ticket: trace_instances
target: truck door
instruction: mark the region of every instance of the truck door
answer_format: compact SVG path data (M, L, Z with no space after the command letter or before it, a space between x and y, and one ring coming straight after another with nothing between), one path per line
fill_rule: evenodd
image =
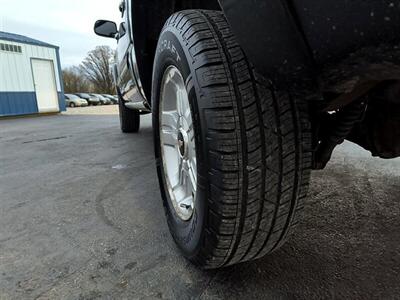
M129 68L129 51L131 43L130 35L129 30L129 0L122 0L119 7L122 17L121 22L119 25L119 31L118 40L117 55L118 59L117 63L119 64L118 71L119 69L118 83L117 83L120 88L120 92L125 100L130 100L129 95L132 91L131 92L132 87L131 78Z

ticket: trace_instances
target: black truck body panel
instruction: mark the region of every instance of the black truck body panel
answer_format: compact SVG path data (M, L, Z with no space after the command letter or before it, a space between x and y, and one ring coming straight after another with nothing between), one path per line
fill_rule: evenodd
M313 57L317 64L320 65L342 57L363 47L378 46L382 44L400 43L400 1L386 0L294 0L293 5L303 32L309 46L312 51Z
M289 7L285 1L277 0L253 1L227 0L221 0L220 3L229 22L238 39L241 46L250 60L258 70L270 79L294 78L300 73L309 70L313 62L306 43L298 26L290 11Z
M277 83L282 81L286 84L291 81L302 80L305 75L316 79L327 64L331 66L340 63L345 58L363 47L373 47L378 48L382 45L400 45L400 1L380 0L290 0L283 1L273 0L244 1L240 0L220 0L221 5L241 45L250 60L261 73Z

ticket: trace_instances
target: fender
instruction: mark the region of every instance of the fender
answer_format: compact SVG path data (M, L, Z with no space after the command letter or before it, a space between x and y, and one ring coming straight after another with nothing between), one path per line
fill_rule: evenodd
M348 68L355 65L358 61L363 61L364 65L355 70L356 76L362 76L369 67L367 63L380 64L384 61L399 65L398 51L386 51L387 48L400 46L400 5L394 1L388 0L278 0L261 0L253 1L231 0L218 0L240 44L249 59L260 73L274 81L284 80L285 83L297 81L304 76L311 76L321 82L325 73L338 70L342 81L346 81ZM359 51L368 47L368 51ZM384 68L386 72L390 72L389 68ZM337 82L329 82L330 86ZM381 80L388 79L381 76ZM388 54L383 55L385 50Z
M303 73L310 73L312 69L313 63L312 57L307 44L303 37L301 30L287 2L288 1L273 0L245 1L241 0L220 0L220 4L241 46L244 50L248 58L258 71L272 81L282 81L286 82L297 79Z

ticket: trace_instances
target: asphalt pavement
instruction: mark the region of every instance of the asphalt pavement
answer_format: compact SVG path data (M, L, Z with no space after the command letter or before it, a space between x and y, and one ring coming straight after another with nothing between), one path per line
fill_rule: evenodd
M400 299L400 160L383 160L374 158L357 146L347 143L339 147L326 170L313 173L310 194L303 220L295 233L285 246L271 255L260 260L217 271L201 271L182 258L171 239L166 225L159 192L154 163L150 116L143 117L141 132L135 136L120 133L118 116L114 114L86 114L76 108L77 113L41 117L0 120L0 299Z

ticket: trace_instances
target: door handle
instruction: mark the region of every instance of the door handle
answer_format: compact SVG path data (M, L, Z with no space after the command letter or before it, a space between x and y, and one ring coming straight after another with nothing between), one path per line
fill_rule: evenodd
M119 9L122 14L124 13L126 8L126 4L124 0L122 1L121 2L119 6Z

